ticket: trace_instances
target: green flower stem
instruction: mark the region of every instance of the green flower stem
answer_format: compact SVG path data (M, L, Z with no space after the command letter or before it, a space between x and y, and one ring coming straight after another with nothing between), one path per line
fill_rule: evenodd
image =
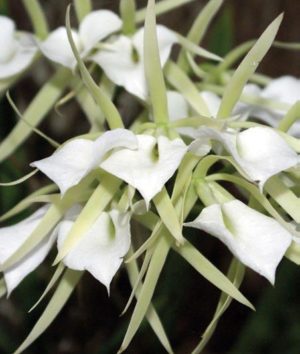
M135 0L121 0L120 3L120 14L123 21L123 25L122 30L125 35L131 35L135 33L136 29L136 23L135 19L136 9L136 5Z
M81 22L85 16L91 12L92 10L92 5L91 0L74 0L74 4L77 17L79 22Z
M26 10L31 20L34 30L35 33L38 38L42 40L46 38L48 36L49 30L46 18L44 13L38 0L23 0L23 3Z

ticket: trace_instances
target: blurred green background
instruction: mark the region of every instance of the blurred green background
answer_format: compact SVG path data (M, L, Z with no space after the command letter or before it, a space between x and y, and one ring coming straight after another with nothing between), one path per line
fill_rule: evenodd
M255 305L258 310L254 313L234 302L220 322L215 334L204 353L257 354L300 354L300 269L287 261L283 261L278 270L275 289L253 271L248 271L242 287L243 292ZM106 290L90 276L86 274L67 305L50 328L26 353L31 354L111 354L117 351L129 320L130 311L120 319L119 315L130 293L126 274L122 273L112 282L111 298L107 297ZM199 340L201 334L212 317L220 293L208 283L202 279L182 260L171 253L158 285L154 302L177 354L188 354ZM285 18L277 39L288 41L300 41L300 2L292 0L253 1L226 0L205 39L205 46L222 56L237 44L252 38L257 38L267 25L281 12L285 11ZM51 276L49 270L53 254L46 263L26 279L10 298L0 300L0 354L11 353L28 333L45 306L45 301L31 314L26 313L39 297ZM32 136L26 144L26 148L22 147L6 162L1 165L0 182L13 180L29 171L28 163L51 152L38 137ZM86 125L80 118L77 107L67 104L61 111L62 117L53 111L49 120L41 125L41 129L51 133L53 137L60 141L86 130ZM300 75L300 54L273 48L261 65L259 71L272 76L279 76L285 74ZM26 107L42 82L49 75L50 67L46 62L46 66L39 66L12 90L12 95L21 109ZM196 15L207 1L196 0L192 3L159 18L160 22L183 33L187 31ZM201 251L221 269L225 272L231 256L225 247L209 238L198 239L195 235L189 235ZM20 186L1 188L0 210L2 214L22 198L46 181L34 178ZM133 354L164 353L148 324L144 324L127 352ZM0 0L0 12L14 18L19 29L32 30L20 0ZM63 25L67 1L46 0L41 2L52 28ZM2 99L0 106L0 139L4 138L17 121L6 100ZM117 9L118 0L94 0L95 9L103 7ZM139 8L147 1L138 1Z

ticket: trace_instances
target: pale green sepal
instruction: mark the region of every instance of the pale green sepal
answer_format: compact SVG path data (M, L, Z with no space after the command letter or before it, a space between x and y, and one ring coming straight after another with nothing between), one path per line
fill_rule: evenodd
M55 104L56 100L59 98L63 91L67 86L72 72L61 67L56 73L42 88L30 104L23 115L24 120L34 127L36 127L43 119L49 111ZM27 138L31 134L32 130L24 121L20 121L9 134L0 144L0 162L10 156Z
M29 313L35 309L42 301L53 287L60 277L65 269L65 265L64 267L63 263L59 263L51 279L43 293L35 304L30 308Z
M22 200L12 208L5 213L0 217L0 222L2 222L16 215L26 209L33 203L35 202L35 198L38 198L44 195L44 194L51 193L57 190L57 186L53 184L49 185L41 188Z
M160 59L158 42L156 30L155 7L155 0L148 0L147 10L145 22L144 41L144 60L145 74L149 91L154 120L157 124L168 122L169 118L168 114L168 110L166 90L162 69Z
M172 86L179 92L183 95L186 100L197 113L203 116L209 117L211 115L205 101L203 99L200 95L198 89L185 73L173 62L169 61L166 65L164 69L165 74L167 79Z
M48 35L49 31L48 24L46 19L45 14L38 0L23 0L23 3L26 10L31 20L36 36L40 39L45 39Z
M192 26L186 38L195 44L200 43L207 30L210 23L218 11L223 1L221 0L210 0L206 5L199 14ZM181 69L186 72L188 67L188 63L185 57L185 53L182 49L179 54L178 60L178 64Z
M7 292L6 286L4 278L1 278L0 281L0 300Z
M66 26L68 38L71 47L79 68L83 81L90 93L103 112L107 120L110 129L122 128L123 124L122 119L117 109L113 103L109 98L105 92L95 83L92 77L86 67L83 61L73 40L70 22L70 4L67 9L66 18Z
M72 247L74 247L81 238L90 228L117 192L119 187L122 182L118 179L111 175L106 175L101 181L101 182L95 190L74 223L69 233L66 237L54 262L55 265L65 257Z
M38 169L34 169L34 170L22 177L14 181L8 182L2 182L1 181L0 186L14 186L22 183L30 178L38 172Z
M211 60L219 62L223 60L223 58L199 46L198 46L183 36L177 33L176 34L177 38L180 45L187 51L195 55Z
M174 9L189 3L196 0L162 0L157 3L155 7L155 14L157 15L161 15ZM146 9L145 8L138 10L136 13L136 18L135 18L137 23L143 22L146 16Z
M167 352L167 353L172 354L174 353L171 346L168 338L165 332L164 328L156 311L153 305L152 306L151 302L146 313L146 317L150 325L163 346ZM132 288L137 283L139 274L138 269L137 263L134 259L134 261L126 265L126 267ZM141 290L143 283L142 285L142 281L137 288L135 294L137 299L140 295ZM132 254L132 251L129 253Z
M92 4L91 0L74 0L74 4L77 17L79 22L81 22L87 14L88 15L92 10Z
M274 176L266 182L265 189L270 195L297 223L300 223L300 199L282 182L279 176Z
M203 334L200 342L197 346L192 352L191 354L200 354L212 336L215 330L220 319L229 306L232 300L232 298L226 294L222 293L219 300L215 313L212 320L208 326ZM239 288L244 277L245 269L242 263L234 258L231 263L229 270L227 274L228 279L238 288Z
M283 17L282 13L270 24L257 41L252 48L248 53L234 73L225 90L217 116L219 118L224 118L229 117L235 105L238 101L241 95L243 89L245 85L258 66L260 62L266 54L269 49L270 48L277 33Z
M177 213L173 205L171 200L165 187L164 187L160 193L155 196L153 200L156 208L161 220L174 238L179 247L184 241L182 234L182 227L180 224Z
M134 34L136 30L135 21L136 5L135 0L121 0L120 3L120 13L123 23L123 25L122 30L125 35L130 35Z
M242 304L254 310L253 306L241 293L234 284L205 257L190 243L186 240L184 244L180 247L173 246L176 252L177 252L193 267L205 278L215 286Z
M158 279L163 267L170 248L171 241L168 235L162 233L154 246L153 253L146 276L139 296L127 330L123 341L120 349L117 353L121 353L125 351L136 333L140 325L146 314L154 292Z
M83 273L82 272L78 272L68 269L64 275L48 305L28 336L18 349L13 354L20 354L34 342L48 327L56 317L59 313L69 298L81 277Z
M300 101L297 101L288 111L284 117L284 118L280 120L278 127L278 129L284 132L287 132L292 125L297 121L299 120L300 114Z
M24 257L40 243L49 233L53 229L63 216L65 212L70 206L64 199L59 204L51 206L47 211L43 217L38 225L32 233L15 253L11 256L1 265L0 270L4 271L8 269L18 262Z

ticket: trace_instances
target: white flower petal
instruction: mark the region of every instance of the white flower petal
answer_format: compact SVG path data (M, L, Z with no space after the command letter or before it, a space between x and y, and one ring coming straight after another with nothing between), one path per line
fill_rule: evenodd
M15 23L9 18L4 16L0 16L0 45L1 49L0 54L0 63L3 64L9 61L14 56L17 46L17 42L15 38L14 39L15 27Z
M144 70L143 50L144 28L140 28L132 38L124 36L120 36L113 42L109 44L109 48L101 50L90 58L92 60L102 67L107 76L116 84L124 87L129 92L143 100L147 100L148 93ZM169 57L172 45L177 42L176 35L165 27L158 25L157 28L158 42L162 67L164 65ZM134 59L135 56L134 51L136 51L138 58Z
M107 131L94 141L92 141L85 139L75 139L67 143L61 148L54 152L54 154L44 159L31 163L31 166L36 167L40 170L56 183L60 189L62 195L70 188L76 185L90 172L97 167L98 167L102 160L109 151L115 148L121 147L125 147L130 149L137 148L137 141L136 137L131 131L124 129L116 129L111 131Z
M94 142L84 139L76 139L67 143L61 148L54 152L50 157L31 163L31 166L36 167L45 174L58 185L62 195L70 188L78 183L95 167L94 162Z
M12 226L6 227L0 229L0 263L2 264L22 245L35 229L50 206L46 205L24 220ZM54 243L56 234L54 232L48 236L34 248L31 252L15 265L4 272L4 278L6 283L8 295L10 294L27 275L40 265L47 255L53 243Z
M47 39L39 44L40 49L45 56L51 60L64 66L68 68L73 69L76 65L76 60L75 58L68 40L66 28L64 27L60 27L55 30L51 32ZM83 50L78 33L72 29L72 36L76 46L79 52Z
M240 166L251 180L259 182L261 189L266 181L270 177L299 163L299 158L295 151L291 149L281 136L271 128L267 127L253 127L236 134L226 133L209 128L203 128L198 131L199 144L203 141L203 138L210 138L221 142L234 159Z
M107 287L108 291L112 279L121 265L123 258L129 250L130 244L130 213L120 213L113 209L110 213L103 212L90 229L67 255L63 260L66 266L75 270L87 270L98 280ZM58 240L58 249L59 251L69 231L72 226L72 222L66 221L60 224Z
M79 35L84 48L85 53L89 52L97 43L111 34L121 29L122 25L122 21L116 14L111 11L107 10L98 10L92 12L85 16L79 27Z
M168 109L170 120L174 121L188 117L188 104L183 95L175 91L167 91Z
M112 82L119 86L123 86L129 92L144 100L147 98L147 91L143 64L140 62L135 62L133 59L133 45L130 38L121 35L114 42L110 44L109 49L101 50L91 57L90 59L97 63L101 67Z
M175 172L179 165L187 149L187 147L181 139L170 140L165 137L161 136L157 139L151 136L145 135L137 135L139 145L137 150L133 150L124 149L113 153L101 164L101 168L125 181L139 191L148 205L151 199L162 189L164 185L171 177Z
M215 94L215 93L207 91L202 91L200 94L201 98L202 97L206 104L212 117L216 118L220 105L221 101L220 97Z
M223 204L215 204L203 209L199 216L194 221L184 224L187 226L198 228L220 239L241 262L252 269L265 277L274 285L276 268L283 257L292 240L291 234L280 225L277 221L258 212L250 208L238 200L234 200Z

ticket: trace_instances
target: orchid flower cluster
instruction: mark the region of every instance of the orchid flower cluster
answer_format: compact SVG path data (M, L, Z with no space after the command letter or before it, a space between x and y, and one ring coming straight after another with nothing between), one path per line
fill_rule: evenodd
M236 48L223 58L199 46L210 23L222 4L222 0L210 0L196 19L190 31L185 37L156 22L156 16L193 0L148 2L147 9L136 10L135 0L120 0L120 16L108 10L93 10L90 0L74 1L79 27L74 30L70 24L70 7L67 11L66 24L49 33L44 14L38 0L23 0L35 30L35 35L18 31L12 19L1 15L0 20L2 50L0 56L1 91L5 92L28 72L34 73L35 63L43 57L51 63L56 72L45 84L24 113L15 127L0 145L0 160L6 159L33 133L37 133L55 148L53 154L30 164L35 169L15 183L23 182L35 173L45 174L52 183L34 192L1 217L4 221L37 204L42 204L32 215L17 224L0 228L1 295L9 296L25 277L42 263L52 249L57 250L54 273L38 304L54 289L50 302L29 335L15 353L21 353L45 331L67 301L85 270L109 290L112 279L123 268L127 270L132 292L125 309L136 299L134 310L119 352L126 350L143 320L147 319L167 353L174 353L158 314L151 302L159 277L171 248L223 293L215 314L193 353L200 353L210 338L220 318L233 299L249 307L254 307L239 290L246 266L275 284L276 269L284 256L295 263L300 264L299 225L300 220L299 181L300 123L296 121L299 116L300 80L289 76L272 79L254 72L272 45L282 45L274 40L282 19L281 15L270 24L258 40ZM76 99L90 125L90 130L59 145L36 127L58 103ZM225 244L232 254L232 261L227 276L200 253L202 237L212 236ZM140 106L140 112L129 121L123 117L115 104L117 95L123 95ZM198 229L199 241L197 247L188 240L190 228ZM170 56L173 46L180 46L177 58ZM137 237L133 224L146 231ZM223 182L229 183L233 187L228 189ZM241 61L233 71L234 63Z

